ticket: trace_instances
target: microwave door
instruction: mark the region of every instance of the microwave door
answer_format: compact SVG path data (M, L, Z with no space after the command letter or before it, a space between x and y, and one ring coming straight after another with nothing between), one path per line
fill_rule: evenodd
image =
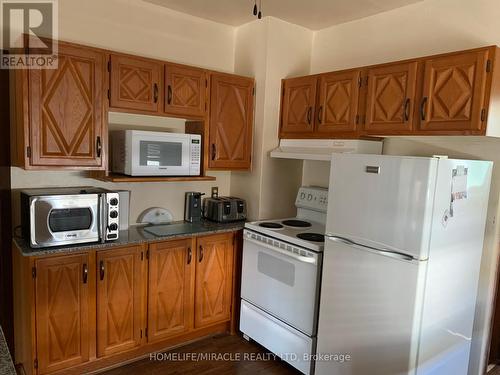
M133 175L189 175L189 170L190 166L189 159L190 156L189 139L183 135L182 137L174 137L170 136L163 139L160 137L153 138L141 136L134 140Z

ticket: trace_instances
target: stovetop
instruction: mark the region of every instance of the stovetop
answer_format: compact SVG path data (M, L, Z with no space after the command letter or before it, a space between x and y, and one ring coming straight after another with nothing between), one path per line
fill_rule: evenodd
M299 246L318 252L322 252L324 247L324 243L325 225L321 223L312 221L308 219L293 217L295 218L290 218L258 221L246 223L244 227L256 232L288 242L297 246Z

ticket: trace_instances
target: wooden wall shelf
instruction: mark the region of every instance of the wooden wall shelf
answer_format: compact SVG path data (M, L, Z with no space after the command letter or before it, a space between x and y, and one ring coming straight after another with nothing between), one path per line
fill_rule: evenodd
M108 182L123 183L146 182L174 182L197 181L215 181L217 177L209 176L180 176L176 177L170 176L130 176L114 173L110 173L107 177L104 173L92 172L89 177L96 179Z

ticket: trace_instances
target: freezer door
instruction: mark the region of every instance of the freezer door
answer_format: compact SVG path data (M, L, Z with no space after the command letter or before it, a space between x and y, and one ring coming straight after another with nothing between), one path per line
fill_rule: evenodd
M357 155L335 154L332 160L326 233L332 235L346 238L355 242L378 248L399 251L420 259L427 259L428 251L438 159L428 158L370 155Z
M407 261L370 250L364 250L327 239L324 257L319 316L316 374L323 375L387 375L414 374L418 345L418 336L422 304L424 277L427 261Z

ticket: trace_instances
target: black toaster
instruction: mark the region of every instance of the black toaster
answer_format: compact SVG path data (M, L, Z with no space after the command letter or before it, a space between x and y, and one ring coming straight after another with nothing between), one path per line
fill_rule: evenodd
M241 221L246 219L246 202L242 199L234 197L214 197L210 198L205 198L203 205L203 215L206 219L217 222L224 222Z

